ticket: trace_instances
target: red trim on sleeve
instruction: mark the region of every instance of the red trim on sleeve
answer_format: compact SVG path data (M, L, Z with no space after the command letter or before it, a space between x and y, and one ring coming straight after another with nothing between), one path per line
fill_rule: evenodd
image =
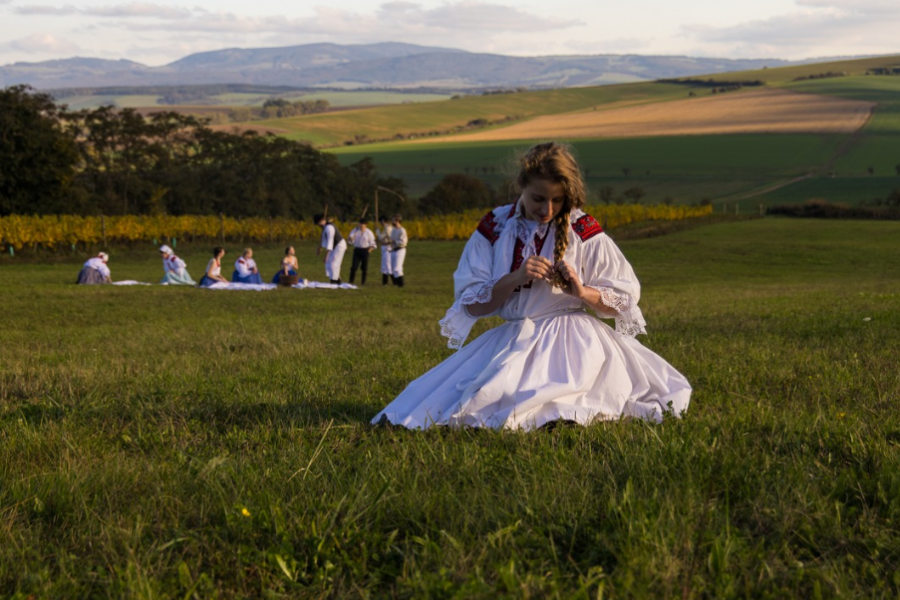
M493 211L490 211L482 218L477 227L477 231L483 235L492 245L499 239L499 235L496 231L497 226L497 222Z
M575 233L579 236L582 241L586 241L603 232L602 228L595 218L589 215L585 214L576 221L572 226Z

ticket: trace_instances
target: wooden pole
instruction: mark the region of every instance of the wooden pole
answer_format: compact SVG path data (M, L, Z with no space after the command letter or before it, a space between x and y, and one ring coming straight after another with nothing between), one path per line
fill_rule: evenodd
M376 186L375 191L375 203L374 207L375 221L376 224L379 223L379 219L378 198L378 189Z
M225 214L222 213L221 212L219 216L220 220L220 242L224 247L225 239L224 215Z
M105 221L105 216L101 214L101 228L102 238L104 249L108 247L107 243L107 239Z

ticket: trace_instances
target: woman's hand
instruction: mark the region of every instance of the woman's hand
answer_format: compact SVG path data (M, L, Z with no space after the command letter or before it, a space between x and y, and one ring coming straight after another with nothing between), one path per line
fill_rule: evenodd
M554 269L568 285L562 288L563 292L578 298L584 298L584 287L577 273L577 270L562 259L555 264Z
M554 273L553 265L548 259L538 255L535 255L528 258L516 272L518 285L525 285L534 280L552 281Z

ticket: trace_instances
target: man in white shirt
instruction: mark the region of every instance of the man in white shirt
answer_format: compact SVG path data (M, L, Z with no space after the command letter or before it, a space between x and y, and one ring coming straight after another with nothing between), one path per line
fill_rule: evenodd
M313 221L322 228L322 232L321 243L317 250L317 256L320 255L322 250L326 249L326 254L324 258L326 274L332 284L341 284L340 270L342 262L347 246L346 242L335 225L327 221L324 215L314 215Z
M408 237L406 230L402 225L402 217L399 213L393 216L393 228L391 234L391 259L392 277L394 285L402 288L405 285L403 268L405 260Z
M381 263L382 285L387 285L389 278L392 274L391 259L390 248L391 250L391 238L392 226L386 216L381 216L379 220L381 227L376 230L376 235L378 243L380 247L381 255Z
M367 277L367 272L369 259L369 255L376 247L376 242L375 237L372 231L368 229L365 219L360 219L357 227L353 229L349 235L349 239L354 248L349 282L353 285L357 269L361 267L361 285L365 285Z

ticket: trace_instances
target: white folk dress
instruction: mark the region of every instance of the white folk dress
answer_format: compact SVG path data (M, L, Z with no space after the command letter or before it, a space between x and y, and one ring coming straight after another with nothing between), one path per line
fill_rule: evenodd
M494 284L534 253L553 260L554 226L539 225L522 217L514 204L487 213L467 243L454 276L456 301L441 321L442 334L449 338L449 346L459 351L414 381L371 422L378 423L385 419L394 424L423 429L435 424L483 427L532 429L562 418L583 424L631 416L659 422L664 412L678 416L688 408L691 391L688 381L675 368L633 338L644 331L645 322L638 306L640 287L632 268L595 219L578 210L572 211L565 260L580 271L583 284L599 290L604 304L617 312L615 330L585 310L583 302L540 280L515 292L494 314L507 321L463 346L476 318L469 315L465 306L490 301Z

